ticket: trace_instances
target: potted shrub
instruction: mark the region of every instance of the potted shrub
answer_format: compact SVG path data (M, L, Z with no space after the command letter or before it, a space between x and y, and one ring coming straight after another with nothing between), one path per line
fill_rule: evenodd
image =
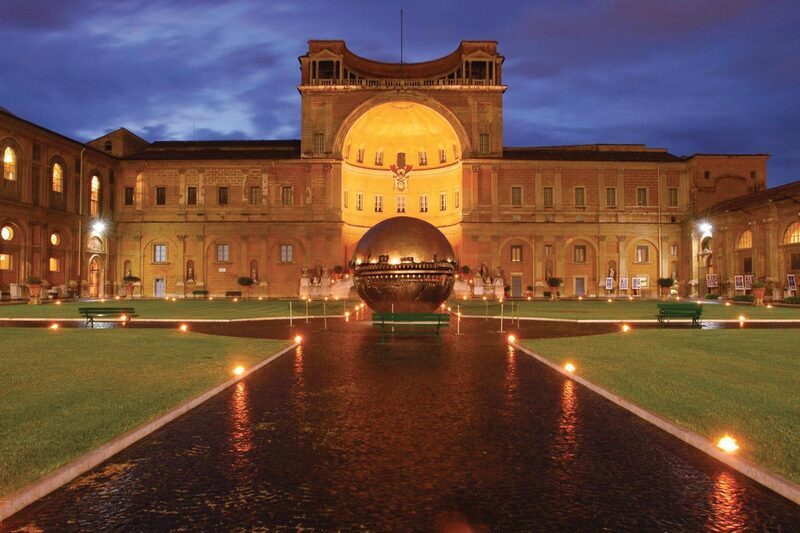
M131 275L127 275L123 277L123 281L125 285L125 293L127 298L133 298L133 292L135 284L139 282L140 278L136 276Z
M466 265L462 265L460 269L460 272L463 279L467 280L471 271L470 267Z
M532 285L528 285L526 288L528 297L532 297L533 295L534 288Z
M43 283L41 278L33 276L29 276L26 281L30 294L30 303L38 304L41 293Z
M334 276L337 280L341 279L344 271L343 267L340 265L335 265L333 269Z
M757 280L752 283L752 294L754 298L756 303L763 303L764 298L767 287L767 284L761 280Z
M562 278L552 277L547 279L546 283L550 289L550 295L553 300L559 295L558 291L559 287L563 284Z
M511 294L511 286L509 285L504 285L504 298L509 298Z
M252 285L254 284L254 280L248 276L242 276L237 279L237 284L243 288L247 297L249 297Z
M660 288L660 292L662 296L666 299L669 294L670 289L674 283L674 279L670 277L665 278L658 278L657 283Z

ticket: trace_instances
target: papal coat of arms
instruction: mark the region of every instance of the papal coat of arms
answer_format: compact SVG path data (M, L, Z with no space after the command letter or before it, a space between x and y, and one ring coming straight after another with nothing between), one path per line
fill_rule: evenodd
M397 155L397 163L390 166L390 170L392 171L394 180L394 185L393 189L399 191L404 191L407 189L409 176L412 170L412 165L405 165L405 153L399 152Z

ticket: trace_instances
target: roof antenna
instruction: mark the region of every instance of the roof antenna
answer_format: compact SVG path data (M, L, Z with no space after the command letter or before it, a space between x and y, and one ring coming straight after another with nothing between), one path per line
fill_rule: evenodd
M401 9L400 12L400 63L402 66L404 62L403 53L403 9Z

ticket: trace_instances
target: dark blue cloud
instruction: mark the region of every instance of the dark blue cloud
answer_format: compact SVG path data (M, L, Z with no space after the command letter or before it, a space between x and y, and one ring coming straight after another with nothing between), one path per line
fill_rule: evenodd
M665 147L678 154L701 152L773 153L768 172L772 185L799 178L800 143L800 43L795 30L800 23L800 8L794 1L708 0L701 2L682 0L661 3L621 0L610 2L513 1L387 2L340 1L184 0L4 0L0 25L4 54L0 62L0 104L21 116L80 139L90 139L123 125L149 139L232 138L291 138L299 135L298 62L309 38L344 39L355 53L384 61L399 60L399 8L405 9L405 61L422 61L450 53L461 39L497 39L505 58L505 144L509 145L539 145L605 142L633 142Z

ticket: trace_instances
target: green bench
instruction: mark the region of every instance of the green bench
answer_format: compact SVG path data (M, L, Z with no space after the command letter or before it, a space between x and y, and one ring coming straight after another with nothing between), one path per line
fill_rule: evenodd
M377 312L373 314L372 325L381 329L381 344L385 344L387 335L402 335L406 336L425 335L435 335L437 339L437 344L440 343L440 334L441 328L449 326L450 315L446 313L405 313Z
M663 325L669 322L670 318L691 318L693 326L699 326L702 313L702 305L690 302L658 302L657 307L659 312L656 316L659 323Z
M124 318L123 322L125 326L130 322L131 318L136 316L134 307L79 307L78 313L85 317L87 321L87 325L91 325L93 329L95 320L101 319L106 319L107 321L120 320Z
M226 291L225 293L225 297L242 297L242 291Z
M193 298L200 296L203 298L207 298L208 294L208 290L193 290L192 293Z

